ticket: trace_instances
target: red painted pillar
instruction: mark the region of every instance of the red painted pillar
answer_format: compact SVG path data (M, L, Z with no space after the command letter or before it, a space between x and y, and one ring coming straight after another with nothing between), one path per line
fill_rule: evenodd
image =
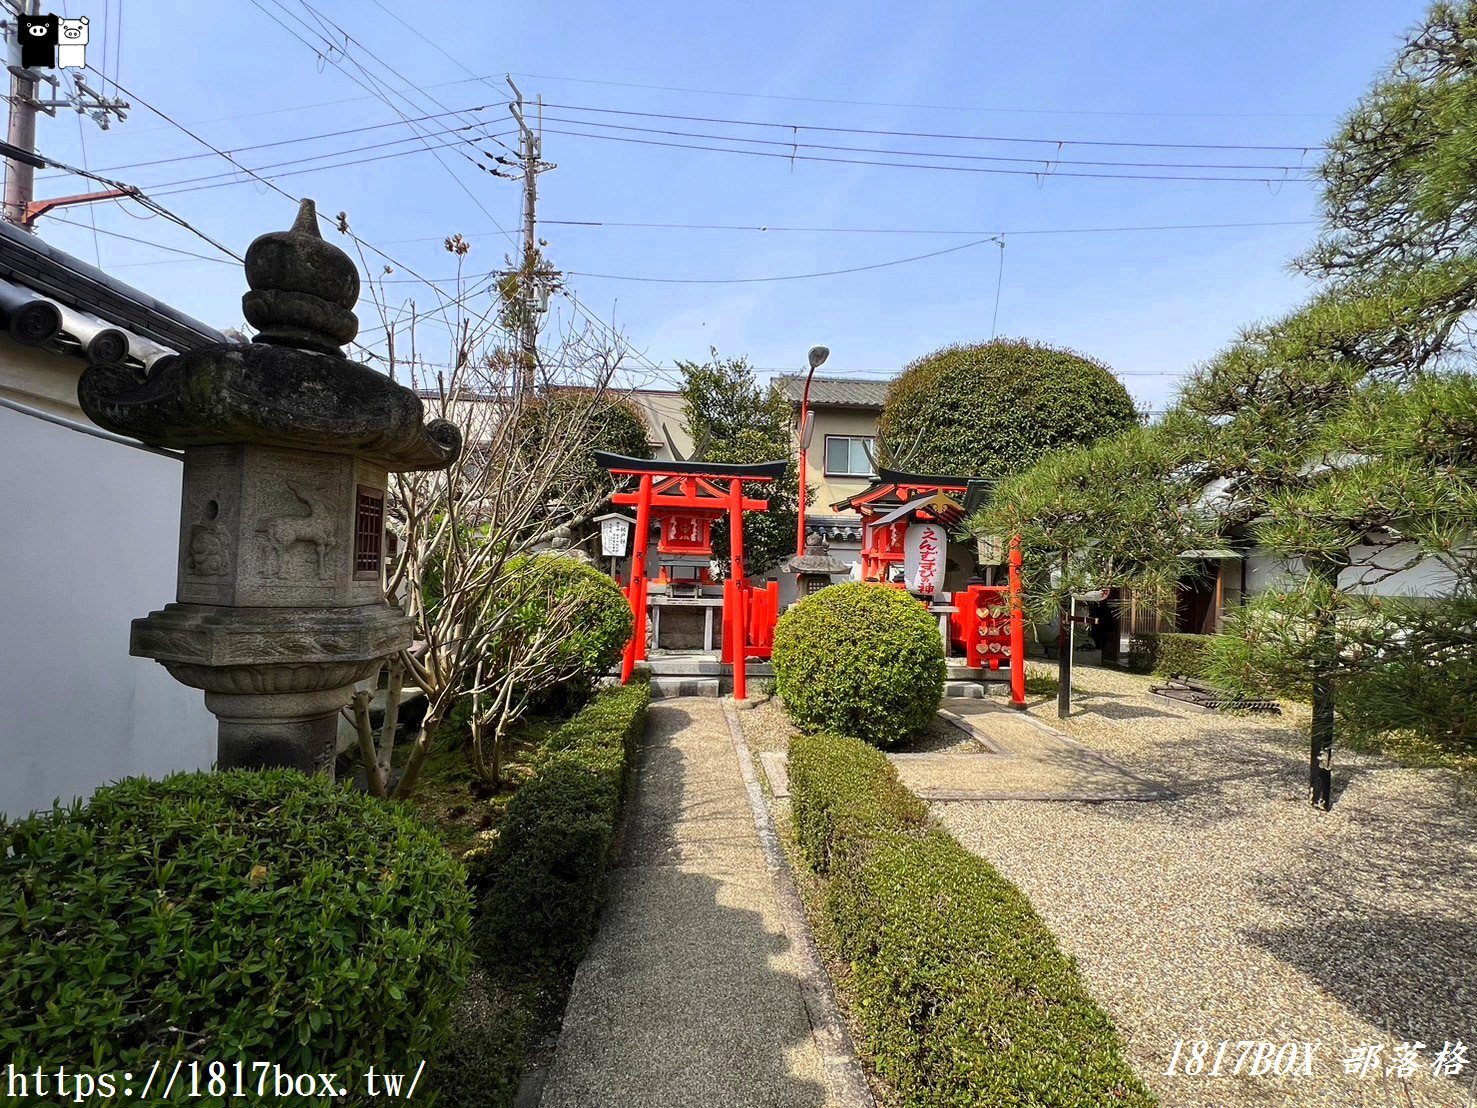
M652 474L644 474L640 480L630 582L628 596L632 606L634 622L632 637L625 651L622 670L622 684L628 682L634 669L635 660L646 658L647 589L646 566L650 525L650 513L653 482Z
M745 622L747 600L744 585L742 522L743 510L743 484L737 479L732 479L729 488L730 542L730 578L733 583L733 590L725 609L732 636L731 654L733 665L735 699L746 699L747 636ZM731 605L732 613L726 611Z
M1025 655L1021 572L1022 556L1019 535L1013 535L1010 542L1008 579L1009 587L1011 690L1011 705L1018 709L1025 709Z

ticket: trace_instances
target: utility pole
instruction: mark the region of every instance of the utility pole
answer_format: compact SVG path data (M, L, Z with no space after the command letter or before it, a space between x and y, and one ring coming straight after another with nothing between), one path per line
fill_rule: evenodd
M525 119L523 95L509 75L506 80L517 98L508 106L520 132L519 159L524 187L523 204L523 255L518 279L520 347L519 388L526 393L533 389L538 361L537 341L540 315L547 311L549 290L544 281L536 229L537 179L540 173L556 168L553 163L544 162L541 157L541 96L537 100L539 129L531 128Z
M59 78L48 72L23 68L19 65L18 22L12 17L0 22L6 37L7 67L11 75L11 91L7 137L10 146L26 154L35 154L37 112L42 111L54 118L58 107L69 107L89 116L105 131L110 125L110 116L116 114L120 121L126 120L129 103L116 98L108 98L88 85L82 70L72 72L73 92L61 96ZM43 212L55 207L127 195L117 189L34 202L34 163L19 157L7 158L3 213L5 220L28 230L33 230L34 222ZM40 14L40 0L10 0L5 7L8 15ZM48 100L37 96L42 81L50 86L52 95Z

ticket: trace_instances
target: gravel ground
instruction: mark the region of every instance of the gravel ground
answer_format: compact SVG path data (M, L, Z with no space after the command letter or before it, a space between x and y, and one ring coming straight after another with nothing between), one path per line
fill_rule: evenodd
M1283 718L1190 714L1150 700L1146 678L1097 669L1078 670L1076 714L1058 722L1054 698L1032 697L1032 713L1139 774L1173 788L1183 799L1165 803L937 802L933 811L954 834L1022 888L1080 966L1089 988L1119 1024L1135 1066L1168 1107L1194 1108L1288 1105L1412 1108L1467 1108L1477 1067L1477 807L1468 784L1449 771L1403 769L1379 757L1335 751L1335 804L1332 813L1315 812L1306 803L1305 709L1293 705ZM1317 1042L1312 1078L1165 1076L1177 1040L1219 1042L1230 1039L1232 1061L1246 1040ZM1370 1069L1363 1078L1346 1075L1344 1061L1357 1046L1382 1043L1385 1061L1403 1043L1423 1042L1422 1067L1407 1081ZM1469 1043L1467 1067L1456 1080L1432 1078L1430 1062L1446 1041Z

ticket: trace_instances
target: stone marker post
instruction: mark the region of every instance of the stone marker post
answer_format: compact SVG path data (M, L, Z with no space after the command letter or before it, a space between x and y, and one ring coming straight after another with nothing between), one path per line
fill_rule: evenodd
M131 654L159 660L179 682L204 690L206 706L218 719L219 768L281 766L332 774L338 711L349 702L355 683L375 674L383 660L411 644L412 621L383 597L383 565L388 473L449 467L462 449L460 431L444 419L425 423L421 402L414 392L343 356L341 347L357 334L358 272L350 257L321 238L312 200L304 200L292 230L259 236L247 249L244 315L259 331L251 343L203 347L157 361L146 374L118 366L91 364L79 382L80 405L98 425L160 447L184 449L184 468L176 602L132 623Z

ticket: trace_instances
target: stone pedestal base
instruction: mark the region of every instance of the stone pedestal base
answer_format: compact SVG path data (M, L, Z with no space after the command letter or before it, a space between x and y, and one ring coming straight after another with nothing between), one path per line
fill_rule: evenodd
M398 609L380 603L348 608L253 609L175 603L134 622L130 653L159 661L181 683L204 690L206 707L219 718L218 766L223 769L282 766L332 774L338 711L349 703L355 683L373 676L385 659L411 644L411 621Z
M296 695L264 696L205 692L205 704L219 720L217 769L280 767L294 768L306 773L332 773L336 752L338 711L352 698L353 686Z

